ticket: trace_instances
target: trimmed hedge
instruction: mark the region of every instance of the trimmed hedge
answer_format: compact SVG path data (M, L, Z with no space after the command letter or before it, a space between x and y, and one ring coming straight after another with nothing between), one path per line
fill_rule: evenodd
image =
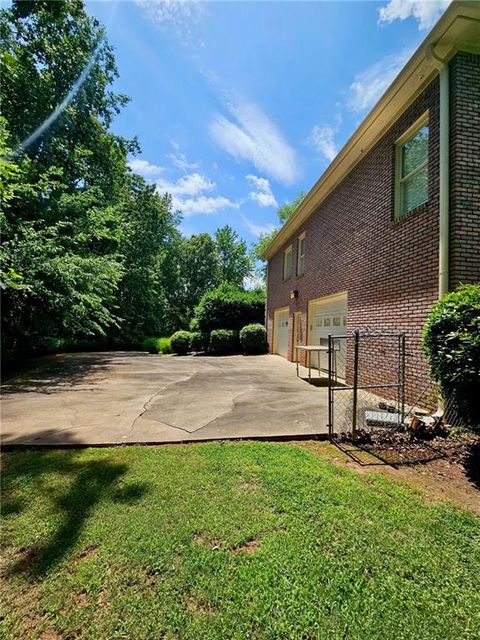
M239 347L238 336L238 332L226 329L215 329L210 334L210 339L209 350L214 355L229 355L238 352Z
M142 348L152 354L168 354L172 353L171 340L167 337L155 338L157 337L148 337L143 340L142 344Z
M472 426L480 427L480 285L464 285L455 291L444 296L431 310L424 328L423 337L423 346L429 362L432 376L439 384L442 395L449 406L454 405L459 417Z
M264 326L258 323L248 325L242 328L239 335L242 352L246 355L257 355L264 354L268 352L267 334Z
M185 355L189 353L191 349L192 337L192 332L181 330L174 333L171 337L171 345L173 352L179 355Z
M246 291L238 289L230 285L225 284L209 292L204 295L195 310L195 320L200 332L209 332L219 329L225 329L238 331L247 324L260 323L264 322L265 306L265 297L263 292L258 290Z
M208 350L209 346L209 341L210 337L208 333L194 332L193 334L192 332L191 349L194 352L204 352Z

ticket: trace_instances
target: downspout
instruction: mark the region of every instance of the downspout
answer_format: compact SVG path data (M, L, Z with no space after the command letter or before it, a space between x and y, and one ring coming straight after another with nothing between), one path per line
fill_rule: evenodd
M433 44L427 49L427 55L439 71L440 93L439 145L439 259L438 282L438 295L439 299L449 291L449 226L449 149L450 141L449 118L449 65L435 53ZM443 398L438 395L437 415L443 415L445 410Z
M440 298L449 291L449 174L449 147L450 143L449 126L449 65L434 52L434 45L430 45L427 54L439 71L440 93L439 151L439 262L438 285L438 297Z

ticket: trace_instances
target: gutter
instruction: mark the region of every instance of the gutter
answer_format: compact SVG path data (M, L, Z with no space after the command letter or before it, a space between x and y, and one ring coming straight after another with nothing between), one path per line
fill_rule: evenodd
M427 56L439 71L440 88L439 165L439 262L438 285L438 297L440 298L449 291L449 231L450 223L449 196L449 152L450 138L449 115L449 65L434 52L434 45L430 45L427 50Z

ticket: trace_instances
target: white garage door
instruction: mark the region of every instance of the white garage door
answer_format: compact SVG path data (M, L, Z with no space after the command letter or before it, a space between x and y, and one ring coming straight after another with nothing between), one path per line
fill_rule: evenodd
M286 358L288 354L288 339L289 333L288 329L289 319L289 310L287 309L276 311L274 315L274 352Z
M328 346L328 335L345 335L346 331L347 299L347 294L344 293L333 296L329 296L325 298L309 302L309 344L315 344ZM337 376L345 379L346 348L346 341L342 340L337 342L335 346L340 350L336 352ZM325 352L320 355L320 369L328 371L328 356ZM312 366L318 367L317 358L312 353Z

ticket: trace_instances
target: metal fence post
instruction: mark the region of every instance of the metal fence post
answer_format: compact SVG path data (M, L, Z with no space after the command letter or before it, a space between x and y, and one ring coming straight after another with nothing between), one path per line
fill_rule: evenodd
M333 405L332 372L332 337L329 333L328 340L328 424L329 438L332 439L333 437Z
M353 400L352 413L353 411L352 420L352 439L355 440L357 436L357 405L358 383L359 354L359 341L360 335L358 330L355 330L354 335L354 361L353 384Z
M406 345L406 337L404 332L401 335L401 415L402 423L404 422L405 412L405 359L406 355L405 351Z

